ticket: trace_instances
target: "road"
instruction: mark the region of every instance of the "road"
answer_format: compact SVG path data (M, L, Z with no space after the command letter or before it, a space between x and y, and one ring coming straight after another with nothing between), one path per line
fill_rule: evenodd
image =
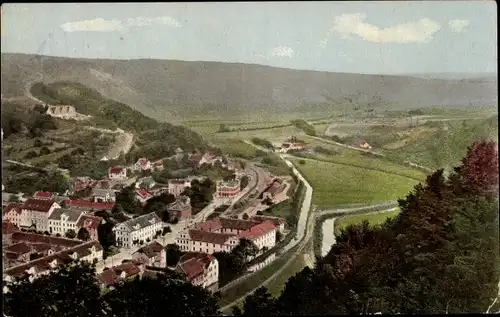
M5 162L12 164L21 166L35 169L42 170L47 172L51 172L52 170L44 168L34 166L34 165L29 164L17 161L11 160L5 160ZM57 168L58 171L62 172L66 172L66 170L65 169Z

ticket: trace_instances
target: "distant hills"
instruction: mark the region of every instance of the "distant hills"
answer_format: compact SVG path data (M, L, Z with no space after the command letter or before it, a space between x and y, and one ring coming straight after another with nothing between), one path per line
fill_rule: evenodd
M453 107L495 105L498 101L496 76L461 79L434 79L405 76L351 74L287 69L251 64L140 59L135 60L79 59L8 53L1 55L1 92L4 97L23 95L27 86L40 79L41 72L43 82L48 83L64 81L77 82L94 89L108 97L130 105L145 114L161 120L192 113L225 114L265 110L279 113L299 109L305 105L318 104L324 105L372 103L376 106L386 103L401 109L436 106L437 105Z

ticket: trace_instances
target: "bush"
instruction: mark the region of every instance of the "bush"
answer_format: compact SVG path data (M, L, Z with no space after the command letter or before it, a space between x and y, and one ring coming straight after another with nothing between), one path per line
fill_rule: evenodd
M299 164L304 165L305 164L305 160L299 160Z
M34 143L34 147L41 147L43 144L41 140L39 139L35 139Z
M49 149L45 146L43 146L40 150L40 156L45 155L47 155L51 153L50 149Z
M27 152L24 157L26 159L34 158L38 156L36 152L32 150L28 152Z

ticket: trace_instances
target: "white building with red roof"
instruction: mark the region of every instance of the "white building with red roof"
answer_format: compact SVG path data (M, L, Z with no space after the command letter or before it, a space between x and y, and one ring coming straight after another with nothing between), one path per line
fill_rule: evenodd
M217 197L221 198L232 197L236 196L240 193L241 189L241 184L239 179L235 179L235 180L228 181L218 180L216 184L216 193Z
M133 165L134 170L139 171L145 171L150 170L152 166L150 161L146 158L139 158L137 162Z
M145 189L144 189L138 188L140 189L135 189L135 192L137 200L142 204L144 204L150 199L155 196L151 193L151 192Z
M203 252L208 254L212 254L216 252L229 252L238 244L240 239L244 238L253 242L261 250L264 248L270 248L274 246L276 242L276 231L280 229L273 221L265 219L255 220L256 219L245 220L219 217L206 222L197 224L192 228L180 232L175 241L179 246L181 251Z
M372 146L370 145L365 141L361 141L359 145L360 148L367 149L372 149Z
M84 228L89 232L91 241L92 240L98 240L98 229L99 225L103 222L103 219L100 217L83 214L79 219L77 223L77 227L79 231L82 228Z
M30 227L35 226L37 231L49 231L49 224L48 219L54 210L62 207L53 200L43 200L31 198L24 202L21 208L21 227Z
M175 271L183 275L194 285L199 286L214 291L218 288L219 268L218 261L213 255L196 252L188 252L181 257L176 267Z
M43 200L53 200L55 197L54 193L50 192L48 192L38 191L34 193L33 198Z
M21 203L13 203L8 205L3 208L3 218L4 222L6 220L10 222L19 227L21 223L21 219L22 209L23 204Z
M108 171L108 178L112 180L114 180L123 181L127 179L127 169L124 167L110 167Z

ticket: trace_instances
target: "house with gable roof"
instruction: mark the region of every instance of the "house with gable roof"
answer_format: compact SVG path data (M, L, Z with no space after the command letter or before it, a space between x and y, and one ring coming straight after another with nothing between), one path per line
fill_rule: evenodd
M42 231L49 231L49 225L48 219L54 210L61 207L53 200L43 200L31 198L24 202L21 208L21 220L20 227L30 227L35 226L37 230Z
M211 291L215 291L218 289L219 267L218 261L213 255L197 252L189 252L181 256L175 270L175 271L185 276L187 280L194 285L202 287Z
M153 240L153 242L143 247L142 247L132 254L132 258L137 261L144 263L146 266L150 266L164 268L167 266L166 259L166 252L164 247L159 243Z
M192 207L190 203L190 198L186 196L178 196L175 201L167 205L167 211L171 219L174 218L180 221L187 219L192 216Z
M117 246L118 245L125 248L130 248L135 243L141 241L146 242L147 239L153 239L157 232L162 230L163 226L161 219L157 216L155 212L153 212L129 220L119 224L114 227L113 230L115 234Z
M134 164L133 169L136 171L146 171L151 169L151 163L148 159L143 157L144 158L139 158L137 162Z
M67 209L63 208L59 208L54 210L48 219L49 221L49 230L48 230L51 234L55 234L59 233L63 237L68 230L74 230L76 234L78 230L77 224L80 218L84 214L82 210Z
M123 181L127 179L127 169L124 167L116 166L118 167L110 167L108 171L108 178L112 180Z

